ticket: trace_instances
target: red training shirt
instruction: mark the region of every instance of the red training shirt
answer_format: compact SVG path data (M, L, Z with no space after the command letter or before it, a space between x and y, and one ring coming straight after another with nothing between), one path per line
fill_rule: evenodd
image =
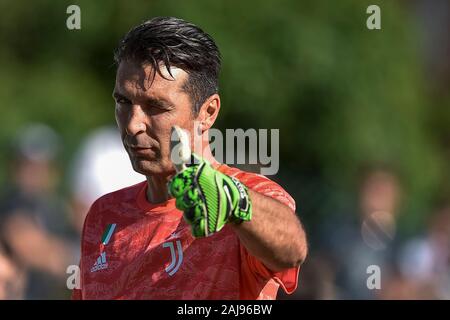
M236 233L227 225L219 232L209 237L196 239L191 234L190 227L183 218L183 213L175 207L175 199L171 199L164 203L150 204L146 199L147 181L108 194L98 199L89 210L83 229L80 268L81 288L73 291L72 299L275 299L280 285L289 294L296 290L299 268L294 268L275 273L267 268L242 245ZM216 169L223 173L236 178L252 190L275 199L288 206L295 212L295 202L290 195L277 184L264 176L239 170L222 164Z

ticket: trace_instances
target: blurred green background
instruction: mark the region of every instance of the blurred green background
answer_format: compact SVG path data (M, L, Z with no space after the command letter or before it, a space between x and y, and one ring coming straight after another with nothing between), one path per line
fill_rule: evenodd
M345 211L355 196L360 168L373 164L386 164L394 168L401 178L404 191L399 228L406 236L421 232L428 214L438 200L449 195L450 94L448 88L449 73L439 72L433 57L429 55L429 43L420 10L427 7L420 1L302 1L292 0L270 1L147 1L61 1L40 0L32 2L0 1L0 91L1 103L0 148L0 186L7 185L11 145L19 131L30 122L45 122L63 136L64 148L60 163L65 173L81 141L96 127L114 123L114 105L111 97L115 76L112 53L120 37L137 24L154 16L176 16L195 23L214 37L222 53L223 65L220 82L220 92L223 105L216 128L280 128L280 173L274 177L296 200L299 214L310 235L334 213ZM81 7L81 30L67 30L66 25L66 7L75 3ZM371 3L381 6L382 30L366 29L367 8ZM62 194L70 192L67 173L61 187ZM448 59L441 64L448 66Z
M411 16L407 3L399 1L382 1L382 31L366 29L366 7L374 1L276 1L108 1L104 2L80 1L39 1L29 3L2 1L0 25L0 94L2 98L0 136L0 167L4 169L9 158L8 146L21 127L32 121L46 122L64 137L63 167L86 134L96 127L114 122L112 92L115 75L112 52L121 36L136 24L154 16L163 15L177 16L196 23L213 36L222 52L223 64L220 88L224 106L217 124L217 128L280 128L281 174L289 178L286 188L296 196L300 211L311 212L304 219L322 219L339 201L339 194L349 192L358 167L368 162L392 162L401 172L409 189L407 207L410 228L420 227L421 215L443 183L447 180L443 173L450 172L446 139L450 134L449 91L436 94L424 77L424 66L421 62L421 48L420 31ZM81 7L81 30L67 30L66 25L66 9L72 3ZM1 170L1 185L5 184L6 172ZM302 186L302 179L306 179L309 188Z

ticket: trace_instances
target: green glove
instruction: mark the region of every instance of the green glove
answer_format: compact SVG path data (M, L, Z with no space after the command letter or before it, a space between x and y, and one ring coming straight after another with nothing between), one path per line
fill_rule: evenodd
M209 236L219 231L229 222L239 223L243 221L249 221L252 215L251 204L248 194L247 188L236 179L228 176L216 170L205 160L203 160L194 154L192 154L196 163L188 167L174 176L169 183L168 187L171 195L176 198L176 207L180 210L184 211L184 218L192 226L192 233L194 237L202 237Z

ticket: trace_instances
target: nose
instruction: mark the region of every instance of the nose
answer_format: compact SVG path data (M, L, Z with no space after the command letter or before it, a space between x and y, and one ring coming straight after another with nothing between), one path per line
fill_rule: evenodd
M130 109L128 116L127 122L125 128L128 135L134 136L138 134L146 131L146 117L145 113L139 105L133 105Z

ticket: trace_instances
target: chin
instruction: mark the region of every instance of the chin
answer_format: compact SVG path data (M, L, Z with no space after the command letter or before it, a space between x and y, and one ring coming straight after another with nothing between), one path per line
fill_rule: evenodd
M172 165L165 165L159 161L154 161L139 159L132 161L132 165L134 170L137 172L146 176L156 176L154 175L162 176L166 176L172 174L174 171Z

